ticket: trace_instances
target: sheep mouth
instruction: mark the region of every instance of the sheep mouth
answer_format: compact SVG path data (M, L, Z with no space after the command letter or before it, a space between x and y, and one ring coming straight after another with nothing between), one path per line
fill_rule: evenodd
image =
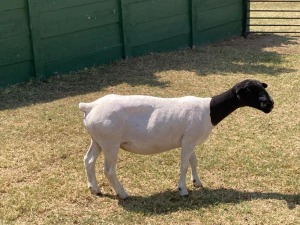
M270 113L272 110L274 106L275 105L271 102L262 102L261 105L261 110L265 113Z
M273 110L271 109L263 109L263 112L265 113L269 113Z

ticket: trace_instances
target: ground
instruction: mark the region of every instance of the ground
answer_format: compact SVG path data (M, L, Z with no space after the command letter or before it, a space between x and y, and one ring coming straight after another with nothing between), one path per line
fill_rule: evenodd
M239 37L222 42L169 53L154 54L101 66L51 78L47 83L33 81L29 84L19 85L0 90L0 138L1 142L0 167L0 224L192 224L300 224L300 218L300 142L299 138L300 134L300 64L299 37L272 35L251 35L246 39ZM217 126L205 144L197 147L197 153L199 161L199 174L204 185L204 189L195 189L189 181L190 197L186 199L180 198L176 188L179 177L179 149L162 154L151 156L141 156L121 151L118 164L118 176L131 197L125 201L118 201L102 172L102 155L97 162L97 175L104 197L91 196L87 188L83 162L83 157L89 145L89 138L82 124L82 114L77 107L80 101L88 102L109 93L128 94L142 94L166 97L190 95L201 96L212 96L228 89L245 78L258 79L269 84L268 90L276 103L272 113L267 115L250 108L239 109Z

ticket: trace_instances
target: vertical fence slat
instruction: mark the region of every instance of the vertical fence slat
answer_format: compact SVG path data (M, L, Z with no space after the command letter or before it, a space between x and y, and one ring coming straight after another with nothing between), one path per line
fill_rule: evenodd
M249 0L243 0L243 15L244 13L243 19L243 23L242 34L245 38L246 37L250 30L248 29L250 29L248 25L250 20L249 21L250 13L250 4Z
M198 18L197 12L198 4L198 0L190 0L190 18L191 34L190 32L191 40L190 47L193 48L194 48L196 44L197 34L197 16Z
M32 40L33 55L36 74L36 78L40 80L42 80L46 79L45 70L44 57L43 53L42 40L40 33L40 25L38 21L40 20L40 16L38 4L39 4L39 0L28 0L29 17L30 21L31 36Z
M123 46L123 58L126 59L127 59L132 57L132 48L131 48L129 35L130 29L130 24L128 23L129 19L129 10L127 10L127 5L125 0L119 0L120 10L121 17L120 15L121 23L120 21L122 34Z

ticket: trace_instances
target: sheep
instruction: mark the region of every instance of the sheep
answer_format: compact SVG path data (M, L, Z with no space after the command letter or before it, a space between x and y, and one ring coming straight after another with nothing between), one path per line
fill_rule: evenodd
M102 195L98 186L95 173L95 161L102 150L104 157L104 173L117 195L121 199L126 199L128 195L121 184L116 175L116 166L118 153L120 148L130 152L147 155L160 153L181 147L180 179L179 177L178 189L181 196L188 196L186 184L186 175L189 164L191 165L192 175L192 181L195 187L203 187L197 172L197 160L194 149L198 145L204 142L208 137L214 127L232 112L238 108L246 106L252 107L267 113L271 112L274 104L273 100L265 89L268 85L257 80L253 80L247 79L235 85L230 89L216 96L203 98L190 96L175 98L161 98L149 96L137 95L130 95L126 96L110 94L90 103L79 103L80 110L84 112L84 124L91 138L91 144L84 158L84 163L88 182L88 186L92 194Z

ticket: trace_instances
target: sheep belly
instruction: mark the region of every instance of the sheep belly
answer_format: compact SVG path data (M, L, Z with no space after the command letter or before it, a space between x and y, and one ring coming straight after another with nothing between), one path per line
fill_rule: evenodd
M159 143L155 143L143 142L142 143L140 139L138 142L125 142L121 143L120 148L126 151L138 154L149 155L156 154L168 151L180 147L180 145L170 145L170 143L167 143L167 145L161 142Z
M135 153L148 155L149 154L155 154L167 151L176 148L180 148L182 140L183 132L178 132L178 129L164 129L158 130L160 129L155 129L149 132L144 132L138 129L129 129L129 132L124 132L124 137L121 142L120 147L125 150L131 152Z
M198 142L202 132L204 134L203 128L200 132L202 121L189 121L187 118L190 112L186 110L186 113L182 112L179 114L162 113L157 110L150 115L145 114L141 117L136 114L131 116L127 118L122 129L123 131L120 147L125 150L136 153L141 154L155 154L167 151L172 149L182 147L182 140L185 135L191 136L191 137L193 144ZM189 135L190 133L197 134L194 136Z
M208 137L211 132L212 128L211 126L205 126L204 124L192 126L179 126L175 128L167 123L161 123L160 125L155 127L155 129L151 130L147 130L148 132L137 129L127 127L128 132L124 130L124 135L121 141L120 146L122 149L130 152L147 155L160 153L171 150L177 148L182 147L184 137L188 141L191 146L194 146L204 142Z

